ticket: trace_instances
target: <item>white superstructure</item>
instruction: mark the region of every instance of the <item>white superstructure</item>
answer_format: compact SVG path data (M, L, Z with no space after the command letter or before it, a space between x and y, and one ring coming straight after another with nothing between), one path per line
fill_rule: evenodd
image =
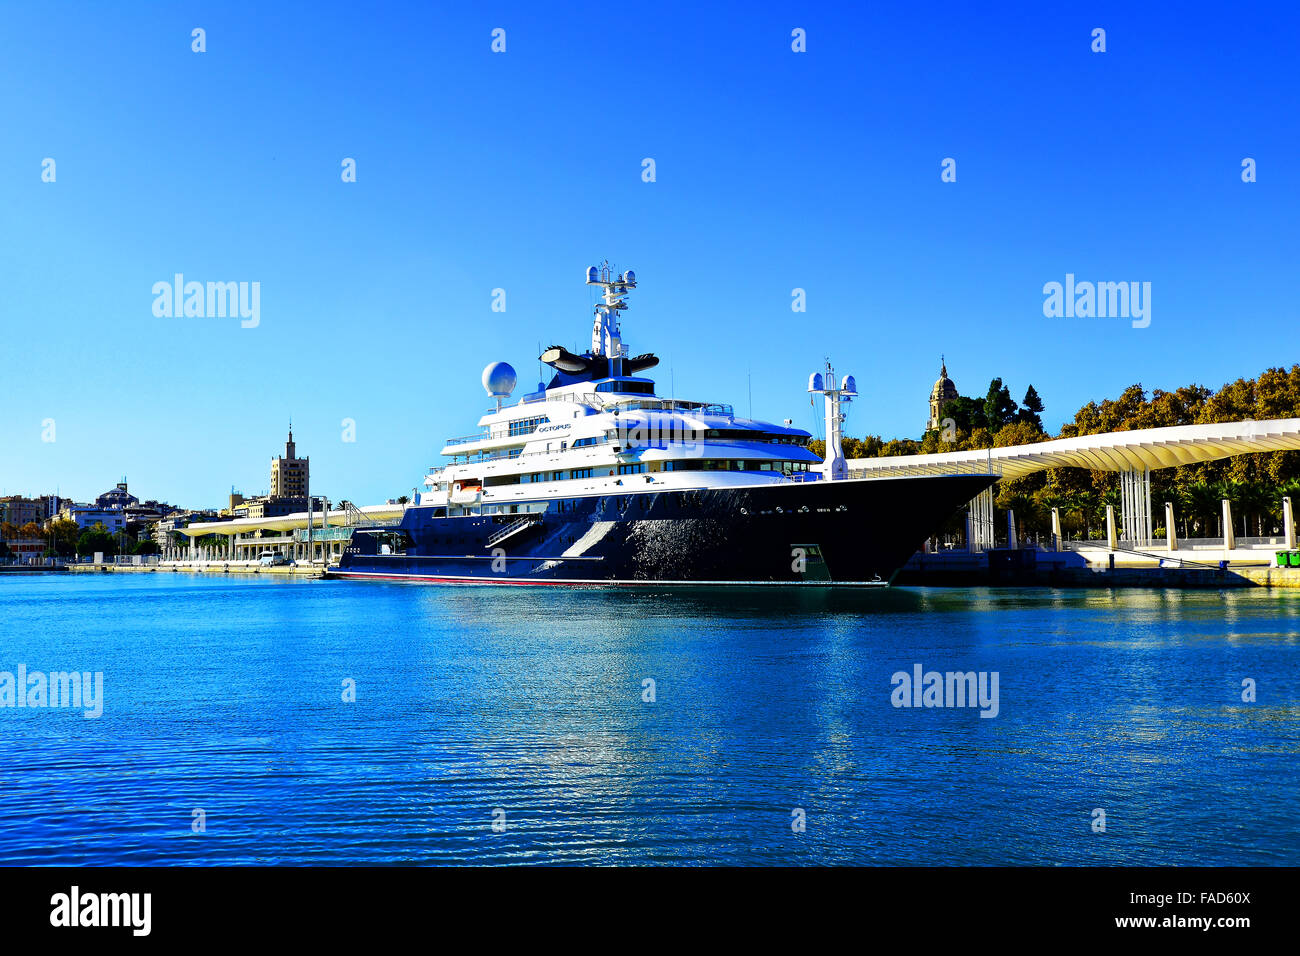
M620 317L637 279L631 271L615 275L607 265L588 269L586 283L602 287L601 302L595 306L591 351L578 357L557 346L545 350L539 359L556 370L552 382L510 404L516 376L509 364L493 363L483 373L483 385L495 404L478 422L478 434L447 440L441 452L450 462L430 470L414 506L449 515L541 512L557 499L650 490L684 490L817 479L821 460L806 447L810 434L792 427L736 417L731 406L658 397L652 380L635 373L658 364L653 355L630 356L621 336Z

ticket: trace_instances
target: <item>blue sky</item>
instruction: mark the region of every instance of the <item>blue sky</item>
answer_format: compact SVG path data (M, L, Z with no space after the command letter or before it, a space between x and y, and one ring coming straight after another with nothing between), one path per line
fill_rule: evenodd
M1297 252L1296 15L1287 5L1005 4L996 12L945 6L738 4L701 11L691 4L473 5L68 4L9 5L1 11L0 312L5 350L0 438L0 491L92 497L126 474L135 493L193 507L219 505L230 488L262 493L291 414L300 451L312 457L313 491L370 503L411 490L449 436L470 433L487 404L478 376L488 361L509 360L531 387L539 344L586 345L592 298L582 272L605 257L641 278L623 328L630 349L659 354L661 392L733 404L758 416L821 431L804 386L825 355L860 383L847 433L919 437L941 352L961 392L978 395L1000 374L1018 399L1034 383L1053 431L1083 403L1117 395L1126 385L1220 384L1295 361ZM1042 285L1065 278L1152 283L1152 324L1142 330L1119 318L1044 318ZM236 318L156 318L151 287L180 271L190 280L261 282L260 325L243 329ZM1241 182L1242 158L1257 160L1258 182ZM357 183L340 181L344 157L357 160ZM806 289L807 313L791 312L792 289ZM807 30L807 53L791 51L793 28ZM957 182L940 182L945 157L957 160ZM1091 52L1093 28L1106 29L1106 53ZM206 53L191 52L193 28L206 30ZM492 312L492 289L506 289L506 312ZM490 51L496 27L506 29L506 53ZM43 158L55 159L56 182L41 182ZM643 158L655 159L657 181L642 182ZM355 442L343 442L343 419L355 420Z

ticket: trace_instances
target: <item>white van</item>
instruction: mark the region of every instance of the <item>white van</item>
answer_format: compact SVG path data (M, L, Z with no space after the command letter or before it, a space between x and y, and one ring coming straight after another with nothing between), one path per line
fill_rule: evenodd
M287 557L280 552L272 550L265 550L260 552L258 562L260 566L268 567L275 566L281 566L289 564Z

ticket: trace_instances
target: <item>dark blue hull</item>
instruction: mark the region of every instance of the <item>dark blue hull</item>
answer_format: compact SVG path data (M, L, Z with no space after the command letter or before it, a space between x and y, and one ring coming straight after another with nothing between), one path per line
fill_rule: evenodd
M690 491L654 491L565 499L540 513L431 517L431 509L411 507L398 527L357 530L332 577L496 584L731 584L882 585L962 505L997 480L992 474L798 483Z

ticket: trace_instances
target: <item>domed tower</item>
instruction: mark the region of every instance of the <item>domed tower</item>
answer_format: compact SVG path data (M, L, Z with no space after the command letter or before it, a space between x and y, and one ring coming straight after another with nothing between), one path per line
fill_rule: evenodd
M940 429L941 413L945 404L958 398L959 394L955 385L948 377L946 367L946 362L941 355L941 372L931 391L929 402L929 419L926 427L927 431Z

